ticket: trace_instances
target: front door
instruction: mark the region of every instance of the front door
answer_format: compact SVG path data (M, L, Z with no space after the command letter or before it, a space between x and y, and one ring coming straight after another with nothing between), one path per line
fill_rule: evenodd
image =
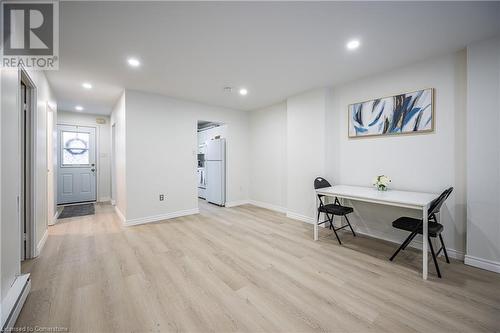
M95 139L95 128L91 127L64 125L58 125L58 204L65 204L81 202L96 201L96 166L95 162L96 158Z

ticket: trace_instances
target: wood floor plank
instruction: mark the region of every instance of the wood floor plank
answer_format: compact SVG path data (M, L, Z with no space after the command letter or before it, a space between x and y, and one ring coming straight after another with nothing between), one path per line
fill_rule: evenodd
M73 332L351 332L500 332L500 275L471 267L455 260L449 265L441 261L443 279L438 279L430 266L431 277L427 282L420 279L421 253L414 249L405 250L394 263L387 260L396 245L384 241L342 233L343 245L339 245L329 229L321 228L319 242L311 241L312 225L286 218L284 214L249 205L223 209L200 200L200 214L132 227L123 227L110 205L97 205L96 215L65 219L50 228L45 248L38 258L23 263L23 272L31 272L32 289L17 321L17 327L61 327Z

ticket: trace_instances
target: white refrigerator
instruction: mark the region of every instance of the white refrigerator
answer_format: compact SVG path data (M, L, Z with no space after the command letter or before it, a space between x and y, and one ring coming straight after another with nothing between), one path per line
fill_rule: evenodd
M225 162L225 139L215 139L207 142L205 154L206 201L216 204L224 207L226 198L226 185Z

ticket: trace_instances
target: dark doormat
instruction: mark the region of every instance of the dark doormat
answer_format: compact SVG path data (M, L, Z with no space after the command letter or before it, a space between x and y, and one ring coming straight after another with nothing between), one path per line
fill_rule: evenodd
M58 217L58 219L70 218L73 217L89 215L94 215L95 213L95 209L94 204L82 204L80 205L76 205L68 206L64 207L62 212L61 213Z

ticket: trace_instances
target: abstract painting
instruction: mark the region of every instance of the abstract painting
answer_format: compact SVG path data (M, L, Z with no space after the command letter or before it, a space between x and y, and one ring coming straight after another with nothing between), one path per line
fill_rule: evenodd
M429 88L422 90L396 95L353 104L349 105L348 109L349 121L349 138L358 137L373 136L429 132L434 130L433 89Z

